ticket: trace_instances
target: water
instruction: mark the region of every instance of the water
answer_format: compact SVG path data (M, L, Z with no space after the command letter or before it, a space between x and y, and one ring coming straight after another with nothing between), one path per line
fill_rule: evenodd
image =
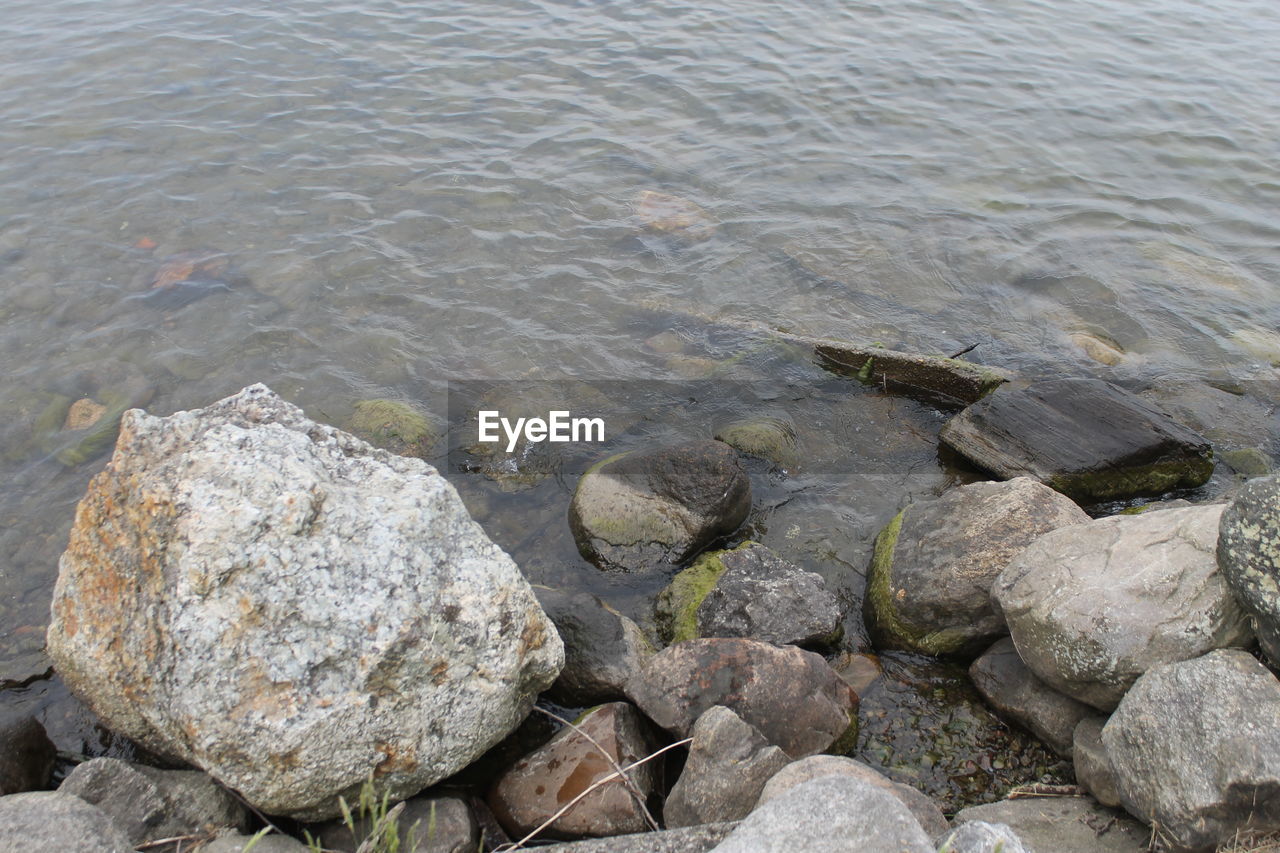
M1280 8L1265 0L992 2L560 2L525 0L160 4L138 0L7 0L0 37L0 439L0 632L0 679L24 683L48 668L40 647L51 587L76 501L104 456L66 467L53 457L81 437L37 422L54 399L143 402L155 413L197 407L261 380L320 419L343 425L358 399L402 398L442 418L450 379L673 378L790 382L811 462L783 481L753 470L761 498L749 532L838 584L855 606L872 536L905 500L973 477L936 459L937 411L832 381L743 328L752 323L945 354L978 343L970 358L1031 375L1101 375L1143 392L1229 450L1253 447L1277 456L1280 343L1280 77ZM639 604L644 592L577 562L561 524L571 480L505 491L481 476L453 472L473 508L537 579L577 584ZM112 746L54 678L5 690L0 705L38 710L62 749L92 753ZM247 283L165 303L143 298L166 257L207 248L224 252ZM639 233L632 206L644 189L679 195L705 208L720 224L713 238L690 245ZM1224 470L1208 491L1231 486Z

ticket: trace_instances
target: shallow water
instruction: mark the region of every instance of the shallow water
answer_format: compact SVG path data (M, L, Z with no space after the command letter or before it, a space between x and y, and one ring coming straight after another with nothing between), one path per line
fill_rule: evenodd
M0 632L0 679L23 681L47 669L40 647L50 590L75 503L103 455L67 467L54 458L81 438L37 422L52 398L125 398L160 413L199 406L261 380L320 419L343 425L358 399L408 399L444 419L448 382L463 379L724 379L791 383L810 462L782 481L761 470L752 534L841 584L855 604L872 536L903 502L972 476L937 460L937 411L832 380L743 328L751 323L947 354L977 343L969 358L1031 375L1100 375L1140 390L1228 450L1255 447L1277 456L1280 343L1280 65L1280 8L1266 0L990 2L566 2L511 0L160 4L139 0L9 0L0 37L0 404ZM535 577L616 594L642 610L643 593L577 561L562 524L571 478L505 491L480 475L451 471L475 511ZM690 244L641 232L632 205L644 189L676 194L703 207L720 223L712 238ZM166 257L211 248L227 253L238 274L230 288L208 287L168 301L144 297ZM40 709L63 749L97 752L104 742L55 681L37 681L0 701ZM1231 471L1220 472L1209 491L1230 488ZM714 417L681 426L709 435ZM721 414L751 408L726 395Z

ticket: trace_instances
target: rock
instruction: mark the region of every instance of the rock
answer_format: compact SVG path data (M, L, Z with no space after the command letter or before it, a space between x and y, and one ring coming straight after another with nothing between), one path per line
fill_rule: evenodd
M1273 663L1280 663L1280 475L1252 480L1243 485L1233 501L1222 514L1217 545L1217 559L1225 582L1245 610L1252 616L1259 641L1264 651Z
M1212 452L1206 440L1128 392L1103 381L1091 379L1058 379L1037 382L1020 389L1004 389L974 404L944 424L939 439L976 465L1006 479L1027 475L1079 501L1099 501L1158 494L1180 487L1196 487L1207 481L1213 470Z
M721 844L714 848L715 853L844 853L854 848L861 853L933 853L934 848L925 832L897 798L869 782L848 776L824 776L803 783L757 807Z
M421 795L404 801L404 808L396 821L397 836L401 842L400 853L477 853L480 837L477 820L466 802L457 797ZM336 819L314 828L312 834L324 849L341 853L354 853L373 827L373 822L368 816L354 820L354 831L341 819Z
M1077 783L1089 791L1101 805L1118 808L1121 804L1115 772L1106 748L1102 741L1101 734L1107 718L1095 714L1080 720L1076 727L1073 739L1073 759Z
M1244 478L1262 477L1272 473L1276 469L1271 456L1260 448L1249 447L1239 449L1222 451L1218 454L1221 460L1240 476Z
M844 375L853 376L865 383L928 402L951 406L973 404L1013 378L1007 371L957 359L895 351L875 346L863 346L830 340L799 338L800 342L812 346L818 363L827 370Z
M883 668L878 657L870 654L851 652L841 652L830 663L833 668L860 697L883 675Z
M947 829L948 823L940 808L929 797L908 785L895 782L870 766L851 758L831 755L814 755L789 764L772 777L764 787L758 801L761 805L782 795L799 785L812 779L828 776L844 776L864 781L896 797L911 813L928 835L935 836Z
M0 797L0 853L133 853L133 846L125 835L102 810L72 795L59 792L42 791L21 793Z
M259 837L234 833L230 833L215 838L205 845L198 848L199 853L245 853L246 847L253 853L307 853L309 848L290 836L273 833ZM248 846L253 841L252 847Z
M205 774L197 771L163 770L132 764L116 758L101 757L89 760L76 766L59 787L59 791L77 796L101 809L124 831L133 845L179 836L210 833L221 828L248 829L250 815L239 801Z
M715 234L718 223L706 210L689 200L673 195L647 190L641 192L635 204L635 214L644 229L652 232L676 237L688 242L696 242L708 239Z
M1005 825L1020 838L1024 848L1035 853L1146 853L1148 849L1149 830L1122 812L1102 807L1088 797L1031 797L1008 800L966 808L956 814L953 823L957 828L974 821Z
M1090 519L1073 501L1030 478L1020 477L1004 482L980 482L948 490L941 497L913 502L898 514L878 535L864 599L864 618L878 647L899 648L934 655L955 654L972 656L1006 633L1003 617L991 608L991 584L1012 559L1043 533Z
M657 746L645 720L628 703L616 702L594 708L574 723L590 739L569 726L563 729L544 746L518 762L495 783L486 800L504 829L515 838L526 835L596 782L614 773L614 763L623 768L651 753ZM547 837L571 838L609 836L643 831L647 826L642 809L624 783L618 778L599 787L542 832ZM627 773L641 797L647 799L654 789L658 778L658 767L652 761ZM607 758L599 753L602 747L608 754Z
M839 640L842 631L840 603L820 575L800 569L762 545L749 541L735 549L704 554L690 567L677 574L657 598L656 611L659 632L668 644L701 637L744 637L780 645L830 645Z
M797 461L797 448L796 427L791 417L784 412L778 415L756 417L734 421L715 432L714 438L727 444L745 455L764 459L784 469L793 467Z
M1103 729L1102 738L1115 770L1121 801L1129 812L1152 824L1173 851L1207 851L1248 829L1266 833L1280 829L1280 681L1250 654L1236 650L1219 650L1194 660L1153 667L1133 685Z
M107 411L107 407L98 403L87 396L72 403L68 410L63 426L64 430L77 430L91 427L99 421Z
M1108 366L1114 366L1120 363L1124 357L1124 349L1114 341L1088 332L1075 332L1070 335L1071 341L1092 360Z
M736 827L736 822L694 826L601 839L593 839L546 846L537 848L538 853L707 853Z
M437 432L427 417L408 404L397 400L379 399L370 399L356 402L348 425L349 431L375 446L399 455L428 458L432 448L438 439Z
M798 758L827 750L840 751L851 747L856 736L858 698L821 656L793 647L779 647L749 639L697 639L671 646L651 658L637 678L627 685L628 695L648 717L679 739L688 736L697 718L714 705L726 706L789 755Z
M248 280L230 264L230 255L217 249L202 248L178 253L165 258L150 280L147 292L141 296L143 302L151 307L166 310L175 310L214 293L231 291L234 287L246 285Z
M1053 531L1041 537L1012 562L993 585L992 595L1003 612L1020 656L1033 672L1057 691L1106 711L1113 709L1136 678L1151 666L1197 657L1212 649L1247 645L1253 637L1246 617L1229 592L1217 567L1214 552L1222 504L1153 511L1133 516L1113 516Z
M337 814L337 795L353 796L372 771L391 799L412 794L463 767L512 729L559 672L563 646L516 566L469 517L452 486L425 462L380 451L346 433L314 422L259 384L207 408L158 419L136 410L126 414L114 457L81 501L55 589L47 645L60 675L113 731L202 768L267 813L317 820Z
M723 706L713 706L701 715L693 726L688 758L679 778L668 795L663 812L664 822L668 828L739 820L747 815L755 805L766 782L792 760L781 749L770 744L755 728L744 722L734 712Z
M37 790L47 787L51 779L56 758L56 748L47 735L44 728L34 717L23 716L6 718L0 725L0 796Z
M1078 722L1095 714L1091 707L1055 691L1038 678L1022 661L1011 639L1005 638L998 641L971 665L969 673L973 683L989 704L1002 716L1029 730L1064 758L1072 759L1074 735Z
M666 569L680 565L717 539L735 531L750 510L751 495L748 477L733 449L718 441L695 441L679 445L616 455L593 466L580 479L569 509L569 522L582 556L600 568L639 572Z
M570 707L582 707L625 698L624 684L639 672L645 662L656 651L643 632L635 623L595 596L584 592L571 592L535 585L534 590L544 610L554 624L565 647L565 664L559 676L548 692L549 698Z
M946 831L938 837L939 842L939 853L1035 853L1024 846L1016 833L1006 825L988 823L981 821L971 821L962 824L954 830Z

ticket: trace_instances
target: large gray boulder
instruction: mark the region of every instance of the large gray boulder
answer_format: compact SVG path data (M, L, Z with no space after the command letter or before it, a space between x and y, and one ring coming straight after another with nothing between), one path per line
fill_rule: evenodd
M134 847L124 832L100 809L71 794L42 791L21 793L0 797L0 853L121 853L132 853Z
M666 570L680 565L719 538L733 532L745 520L751 505L750 481L734 449L719 441L695 441L673 446L633 451L607 458L589 469L580 479L569 508L569 523L582 556L600 568L633 572Z
M899 799L870 782L849 776L835 775L812 779L759 806L720 844L714 848L715 853L846 853L852 849L862 853L935 853L927 834Z
M1120 811L1103 807L1088 797L1027 797L968 807L957 813L953 821L956 828L973 821L1005 825L1017 835L1025 848L1033 853L1148 853L1149 829Z
M1029 475L1079 501L1097 501L1160 494L1177 487L1195 487L1207 481L1214 467L1209 441L1132 394L1112 384L1095 379L1069 378L1040 381L1021 388L1003 388L968 407L943 426L939 439L978 466L1004 479Z
M47 646L60 674L108 726L155 750L194 763L268 813L315 819L336 815L338 794L351 798L372 772L392 798L403 798L464 767L518 724L540 692L555 679L563 660L562 643L517 567L467 514L454 488L425 462L380 451L346 433L314 422L260 384L206 408L159 418L134 409L124 416L115 455L81 502L56 584Z
M1259 642L1272 663L1280 664L1280 475L1250 480L1243 485L1221 517L1217 554L1224 579L1240 603L1252 615Z
M1135 683L1101 732L1114 769L1121 800L1129 812L1158 827L1160 836L1176 851L1211 850L1247 829L1265 832L1280 830L1280 681L1250 654L1236 650L1218 650L1195 660L1152 668Z
M991 608L990 585L1011 560L1043 533L1090 519L1072 500L1032 479L1021 477L1005 482L981 482L949 490L940 497L913 502L899 513L877 537L864 603L864 616L878 647L899 648L934 655L951 654L974 655L1006 632L1003 618Z
M701 637L744 637L780 645L829 645L840 639L842 611L839 601L820 575L800 569L761 544L749 542L735 549L703 554L693 565L676 575L658 597L655 608L659 630L663 640L671 644Z
M1023 551L997 579L991 593L1005 618L1021 659L1039 677L1060 692L1105 711L1113 709L1136 678L1152 666L1197 657L1212 649L1248 645L1253 636L1246 616L1228 590L1217 567L1215 549L1222 504L1153 511L1131 516L1113 516L1049 532Z

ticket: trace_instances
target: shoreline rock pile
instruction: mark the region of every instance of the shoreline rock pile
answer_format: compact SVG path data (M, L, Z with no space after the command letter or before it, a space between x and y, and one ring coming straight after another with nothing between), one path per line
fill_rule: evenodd
M1242 833L1280 832L1280 679L1249 651L1280 652L1280 476L1251 480L1231 504L1187 505L1092 519L1073 501L1134 496L1202 480L1213 466L1206 441L1114 387L1070 380L1019 385L999 377L943 429L943 441L1005 479L962 486L908 503L878 536L862 610L876 645L959 660L995 712L1074 762L1078 786L1027 785L1002 801L962 809L949 820L930 797L856 759L859 696L823 656L839 642L846 606L824 583L758 543L726 541L751 510L750 481L737 450L716 440L653 448L604 459L578 481L568 520L581 554L599 568L671 579L655 602L652 633L592 594L533 586L467 515L454 489L424 461L389 454L306 416L259 385L202 410L160 418L126 412L115 456L82 501L57 586L48 645L63 678L106 724L183 767L166 770L104 757L80 763L53 793L48 741L25 720L5 726L16 746L0 753L0 850L123 851L177 837L205 841L204 851L244 851L262 812L333 850L377 849L361 840L394 824L416 851L457 852L530 838L567 840L545 851L969 853L1138 853L1204 853ZM396 812L332 819L369 782ZM544 717L568 712L559 731L530 741L530 710L541 693ZM299 839L270 834L253 851L305 851Z

